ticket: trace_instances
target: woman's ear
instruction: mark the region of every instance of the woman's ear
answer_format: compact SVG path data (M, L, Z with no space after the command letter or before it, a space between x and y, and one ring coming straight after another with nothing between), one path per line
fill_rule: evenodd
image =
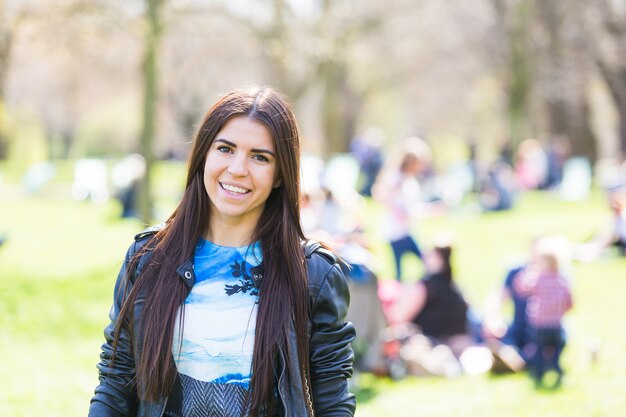
M282 185L282 181L281 178L277 178L274 183L273 188L277 188L281 186Z

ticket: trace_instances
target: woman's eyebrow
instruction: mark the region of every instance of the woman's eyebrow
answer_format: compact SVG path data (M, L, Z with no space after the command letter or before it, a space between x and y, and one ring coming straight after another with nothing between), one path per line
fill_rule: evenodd
M228 146L235 147L236 149L237 145L236 144L225 139L217 138L219 139L215 139L215 142L221 142L227 144Z
M275 157L275 153L274 152L267 149L258 148L255 148L251 149L251 152L256 153L265 153ZM217 138L219 139L215 139L215 142L221 142L231 147L236 148L238 148L236 144L232 142L222 138Z

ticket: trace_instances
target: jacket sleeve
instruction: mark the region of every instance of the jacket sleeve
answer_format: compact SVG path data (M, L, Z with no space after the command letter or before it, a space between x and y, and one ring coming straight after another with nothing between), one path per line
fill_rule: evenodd
M135 369L135 363L132 351L131 342L126 332L121 332L114 358L113 354L114 334L119 313L124 301L124 295L126 288L125 277L127 268L137 248L137 243L134 243L128 250L123 264L117 278L114 291L114 300L109 314L110 322L104 330L105 342L101 347L100 361L97 366L99 373L99 383L91 400L89 412L89 417L128 417L137 415L138 400L134 383Z
M349 292L345 276L337 264L325 264L329 267L321 284L317 295L313 302L311 313L310 364L311 383L313 394L313 405L317 417L346 416L353 416L356 408L356 398L348 389L348 379L352 376L354 355L351 344L355 337L355 331L353 325L345 320L349 304Z

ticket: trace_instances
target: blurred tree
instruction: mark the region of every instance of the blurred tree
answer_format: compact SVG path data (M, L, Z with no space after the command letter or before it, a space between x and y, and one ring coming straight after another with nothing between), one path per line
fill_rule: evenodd
M536 5L537 9L536 18L538 25L538 33L535 37L541 59L537 60L537 70L538 98L543 101L546 108L547 128L550 137L555 138L561 137L569 139L572 154L586 157L593 162L597 159L597 149L595 137L590 124L590 111L587 99L587 86L591 72L589 63L585 33L579 29L583 26L584 9L575 5L570 1L555 2L547 1L539 1Z
M150 164L158 154L184 156L191 130L216 93L250 82L267 82L280 88L295 102L305 139L323 154L344 151L357 130L380 124L392 140L405 135L425 135L434 141L444 137L466 137L470 134L492 145L506 135L517 141L530 135L565 134L572 140L573 153L594 155L585 89L590 72L596 76L589 51L604 75L622 119L626 120L624 14L623 0L543 2L536 0L489 0L469 3L452 0L390 0L386 2L347 0L128 0L120 3L103 0L31 0L0 0L0 92L11 106L35 110L57 156L112 155L133 151L143 153ZM27 6L38 13L21 21L14 18ZM626 122L621 122L623 149L626 145ZM20 23L18 37L14 29L13 23ZM9 62L12 76L6 77Z
M145 47L142 66L143 82L143 110L142 127L140 139L140 152L145 160L145 174L140 182L138 200L139 215L146 224L151 224L153 217L153 201L151 190L152 167L155 159L153 146L155 135L156 112L158 100L158 60L159 48L163 29L161 15L164 0L145 0L145 30L144 35Z
M509 147L514 150L519 142L528 137L537 137L543 141L566 137L574 154L587 156L592 161L597 158L596 142L591 123L587 89L591 73L587 38L582 29L584 18L584 7L576 1L548 2L533 0L488 0L487 2L494 17L488 25L483 26L481 35L481 27L469 26L466 32L481 45L489 66L482 71L497 71L498 78L504 86L508 124Z
M618 136L622 157L626 157L626 0L598 0L589 5L590 22L593 27L594 42L591 49L601 74L609 88L618 116Z
M45 73L40 75L47 86L44 99L35 103L42 123L45 127L48 147L48 155L50 159L65 159L71 157L76 145L77 133L82 118L87 112L86 101L92 98L86 99L86 91L93 92L96 88L92 80L97 66L101 65L102 58L94 52L99 48L100 37L106 29L99 15L102 10L95 8L96 2L92 0L63 0L51 5L40 2L31 2L30 23L32 31L29 35L35 38L45 37L46 43L40 46L38 39L30 39L32 52L47 63ZM80 147L80 156L85 156L83 152L91 156L101 156L94 152L94 146L83 143Z
M349 142L356 133L356 123L360 109L358 93L350 82L351 75L360 69L353 66L350 60L350 51L357 39L377 29L380 16L374 15L369 2L358 3L354 0L330 1L326 0L301 3L287 0L271 0L264 4L271 12L269 19L261 19L255 15L243 16L239 13L227 10L232 17L244 25L252 34L259 46L270 82L283 91L292 101L297 102L314 86L319 87L320 98L320 118L324 143L321 150L327 154L347 151Z
M324 53L316 53L322 94L321 111L321 118L326 145L325 149L328 154L347 152L350 140L355 136L357 119L361 110L360 105L362 97L358 97L354 87L350 82L351 72L360 70L351 65L350 59L351 49L358 38L362 36L377 26L373 18L366 15L364 20L354 18L357 14L354 2L344 1L343 7L337 10L338 3L326 0L321 2L321 12L317 24L316 39L324 45Z
M18 29L26 14L25 9L8 0L0 0L0 160L5 159L7 155L7 139L6 122L7 118L6 113L6 103L5 96L6 86L11 60L11 54L14 43L14 39Z
M531 126L530 105L532 82L533 57L530 39L531 21L535 5L535 0L491 0L491 4L497 17L496 22L497 33L495 39L502 44L501 55L504 63L502 76L504 81L508 100L509 135L514 147L523 139L529 136L532 130Z
M4 103L14 113L25 112L34 113L45 130L48 158L82 157L86 155L99 156L116 147L118 143L127 143L126 136L119 133L124 124L119 121L87 129L98 134L78 138L84 130L86 120L94 119L94 115L106 113L113 107L109 105L110 99L121 100L112 86L123 84L120 75L129 73L124 59L114 58L115 65L111 65L111 54L116 53L132 57L132 48L127 45L119 50L109 47L119 41L120 26L124 24L121 13L112 13L113 8L103 1L93 0L59 0L53 3L46 0L12 1L1 0L10 5L11 21L19 24L11 37L10 59L2 59L3 63L10 61L10 75L7 69L8 65L3 65L2 92Z

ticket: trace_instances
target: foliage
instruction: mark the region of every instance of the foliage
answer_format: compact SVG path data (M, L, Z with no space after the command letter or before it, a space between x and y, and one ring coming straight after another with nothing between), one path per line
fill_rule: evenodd
M381 126L389 135L389 141L415 134L430 137L476 137L482 147L499 147L512 136L519 140L529 135L548 141L552 135L568 135L574 153L595 156L594 133L603 144L601 156L611 156L609 147L618 148L617 136L626 137L623 80L624 61L619 53L624 37L624 0L588 2L539 2L532 0L484 0L465 4L447 0L374 2L370 1L298 2L282 0L196 2L59 0L53 3L41 1L0 2L5 18L0 20L0 99L11 112L23 108L33 109L44 130L50 154L81 156L111 152L112 148L137 150L143 116L154 118L154 128L144 129L144 141L153 141L156 155L174 150L185 140L218 94L233 87L254 83L269 83L286 92L294 102L308 148L321 152L344 151L350 138L371 126ZM616 114L604 114L591 122L588 86L599 81L609 87L605 95ZM143 84L151 92L144 97L141 93ZM0 134L0 146L9 141Z

